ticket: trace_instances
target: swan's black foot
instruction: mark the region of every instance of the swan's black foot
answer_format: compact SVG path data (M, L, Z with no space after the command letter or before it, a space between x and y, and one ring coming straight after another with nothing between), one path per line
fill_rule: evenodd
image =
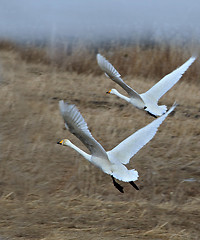
M155 118L157 118L157 116L153 114L148 111L147 112L147 113Z
M116 182L113 176L111 176L113 181L114 186L122 193L124 193L123 188L121 185Z
M137 190L139 190L138 186L132 181L128 182Z

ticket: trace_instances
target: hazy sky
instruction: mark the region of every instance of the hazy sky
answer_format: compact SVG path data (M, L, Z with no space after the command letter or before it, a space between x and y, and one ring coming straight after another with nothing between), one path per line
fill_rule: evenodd
M164 36L169 38L179 36L183 38L200 38L200 0L55 0L0 0L0 37L15 38L19 40L30 39L57 39L65 37L79 37L83 39L96 39L117 38L129 36L140 36L151 33L154 39Z

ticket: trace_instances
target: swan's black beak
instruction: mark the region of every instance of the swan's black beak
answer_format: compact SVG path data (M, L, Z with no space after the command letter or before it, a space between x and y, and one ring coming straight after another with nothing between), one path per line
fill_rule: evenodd
M62 145L63 141L63 140L59 141L56 143Z
M111 90L110 90L105 93L110 94Z

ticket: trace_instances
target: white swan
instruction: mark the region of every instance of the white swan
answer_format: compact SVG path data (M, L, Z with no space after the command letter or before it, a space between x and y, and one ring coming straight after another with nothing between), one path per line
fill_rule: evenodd
M98 64L102 70L103 71L105 72L106 76L110 77L111 79L112 80L118 84L128 93L129 97L127 97L121 94L115 89L112 89L106 93L109 93L114 94L130 103L134 106L140 109L143 109L155 117L157 116L161 116L163 114L167 111L167 107L164 105L158 106L158 101L171 87L177 83L184 73L195 60L197 58L193 56L181 66L169 74L164 77L150 89L146 92L141 94L139 94L130 87L122 80L121 76L118 72L102 55L98 54L97 55L97 60Z
M125 167L125 164L128 164L130 159L146 144L153 138L156 133L158 128L168 115L169 113L173 111L176 106L176 104L173 105L170 110L163 115L152 122L143 128L139 130L127 138L114 148L110 151L106 152L102 146L95 140L88 129L87 124L81 114L75 106L61 100L59 103L61 114L64 119L66 128L80 140L90 151L91 155L88 154L73 144L67 139L64 139L58 142L58 144L71 147L75 150L87 160L98 167L104 172L111 175L114 185L120 192L123 192L123 188L116 182L114 178L125 182L129 182L132 186L139 190L138 186L132 181L136 181L139 178L138 173L135 169L129 170Z

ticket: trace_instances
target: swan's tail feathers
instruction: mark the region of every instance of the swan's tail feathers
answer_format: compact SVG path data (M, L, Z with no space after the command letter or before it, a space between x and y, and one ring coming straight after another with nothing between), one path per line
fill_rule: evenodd
M147 111L147 113L156 118L160 116L161 116L167 112L167 106L165 105L159 105L161 106L156 106L156 108L152 106L149 108L148 107L144 109L146 110L144 111Z
M112 172L112 176L117 179L121 181L128 182L135 181L137 180L139 176L137 171L134 169L129 170L122 164L118 165L116 165L116 169Z
M161 111L164 111L159 113L163 113L158 116L160 116L164 115L166 118L178 105L175 101L171 108L167 111L167 107L164 105L159 106L159 109L160 107Z
M160 105L159 107L162 113L162 114L166 113L167 109L167 106L165 105Z
M163 111L162 115L166 113L168 115L179 105L175 102L177 101L175 101L170 109L167 111L167 106L163 105L159 106L159 108L163 110Z

